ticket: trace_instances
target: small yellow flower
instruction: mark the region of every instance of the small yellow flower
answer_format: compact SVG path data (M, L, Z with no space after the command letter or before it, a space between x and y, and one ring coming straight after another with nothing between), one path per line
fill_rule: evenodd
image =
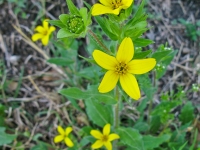
M126 37L122 42L119 47L116 57L111 56L99 50L94 50L93 55L94 60L96 61L98 65L107 70L108 70L104 76L98 88L99 92L102 93L106 93L112 90L116 85L118 81L119 80L122 87L125 92L132 98L136 100L138 100L141 96L138 84L136 79L134 75L132 74L143 74L149 71L155 67L156 61L154 58L141 59L137 59L133 60L132 59L134 55L134 47L131 38Z
M49 24L46 19L45 21L44 19L43 24L43 26L37 26L35 29L35 31L39 32L32 35L32 41L34 41L34 42L40 39L41 39L43 45L46 46L48 44L49 40L49 38L52 32L55 31L55 27L54 26L50 26L49 28Z
M74 145L70 138L69 139L69 135L73 129L71 127L67 127L65 130L64 132L64 130L60 125L59 127L58 125L57 130L59 134L60 135L55 136L54 141L56 143L60 143L58 142L64 141L67 146L69 147L73 147Z
M101 3L94 4L93 8L92 9L92 14L93 16L105 14L113 14L118 15L120 13L121 9L126 9L130 7L133 2L133 0L99 0L100 2Z
M97 141L92 145L92 149L97 149L103 146L104 146L108 149L106 150L112 150L112 146L111 141L115 140L120 138L119 135L118 135L114 133L110 134L110 124L106 124L103 129L103 135L100 131L96 130L92 130L90 133L91 135L97 139Z

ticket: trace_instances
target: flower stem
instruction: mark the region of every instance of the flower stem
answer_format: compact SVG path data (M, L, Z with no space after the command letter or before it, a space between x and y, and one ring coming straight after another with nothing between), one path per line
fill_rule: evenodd
M117 102L114 106L113 104L113 108L114 120L114 127L115 131L119 126L120 122L120 115L119 110L121 98L118 87L116 85L115 92L115 98ZM117 141L114 141L113 144L113 150L117 150Z
M151 114L150 116L152 109L153 101L153 97L152 99L150 99L149 107L148 108L148 112L149 116L147 122L148 120L148 124L150 124L151 118L150 119ZM156 85L156 73L157 72L153 71L153 79L152 77L153 81L153 87L157 86Z
M116 93L115 99L116 97L117 102L114 106L113 104L114 118L114 127L116 130L119 126L120 121L119 114L119 107L121 98L120 95L118 87L116 87L115 90L115 95Z
M111 54L110 50L105 46L97 36L92 30L88 30L88 32L98 44L98 45L104 49L104 50L110 54Z

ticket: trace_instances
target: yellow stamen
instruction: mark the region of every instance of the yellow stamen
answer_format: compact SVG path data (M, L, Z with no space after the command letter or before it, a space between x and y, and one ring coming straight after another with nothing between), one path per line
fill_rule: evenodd
M122 62L121 62L116 66L116 70L115 70L117 74L122 75L126 74L127 70L127 64L126 64Z
M103 135L102 140L103 142L107 142L108 140L108 136L107 135Z
M121 0L113 0L112 3L112 4L113 9L116 9L123 5L121 2Z

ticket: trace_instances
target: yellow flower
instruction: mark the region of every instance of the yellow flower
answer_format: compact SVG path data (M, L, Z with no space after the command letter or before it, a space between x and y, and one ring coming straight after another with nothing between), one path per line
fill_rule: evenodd
M60 143L58 142L64 141L67 146L69 147L73 147L74 145L70 138L69 137L70 132L74 129L70 128L72 127L68 127L64 130L60 125L59 127L58 125L57 130L59 134L60 135L55 136L54 141L56 143Z
M99 0L100 2L101 3L94 4L94 5L92 9L92 14L93 16L105 14L113 14L118 15L121 10L122 9L126 9L130 7L133 2L133 0Z
M43 24L43 26L37 26L35 29L35 31L39 32L32 35L32 41L34 41L34 42L40 39L41 39L43 45L45 46L47 45L49 41L49 37L54 30L55 32L55 28L54 26L50 26L49 28L49 24L46 19L45 21L44 19Z
M120 138L119 135L118 135L114 133L110 134L110 124L106 124L103 129L103 135L100 131L96 130L92 130L90 133L91 135L97 139L97 141L92 145L92 149L97 149L103 146L104 146L108 149L106 150L112 150L112 146L111 141L115 140Z
M125 92L132 98L136 100L138 100L141 96L137 81L134 75L132 74L143 74L149 71L155 67L156 61L154 58L141 59L137 59L133 60L132 59L134 55L134 47L131 38L126 37L122 42L119 47L116 57L111 56L99 50L94 50L93 55L94 60L96 61L98 65L107 70L108 70L104 76L98 88L99 92L102 93L106 93L112 90L116 85L118 81L119 80L122 87Z

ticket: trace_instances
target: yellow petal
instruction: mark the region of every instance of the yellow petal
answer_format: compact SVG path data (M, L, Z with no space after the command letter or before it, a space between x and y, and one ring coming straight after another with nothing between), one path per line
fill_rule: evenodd
M103 135L109 135L110 133L110 124L106 124L103 129Z
M74 145L70 138L66 137L64 140L66 145L69 147L73 147Z
M127 68L128 66L128 72L134 74L143 74L151 70L155 67L156 63L156 60L153 58L148 58L148 59L132 60L132 61L128 63Z
M68 136L72 131L73 130L72 127L67 127L65 131L66 136Z
M49 36L53 31L55 31L56 28L54 26L50 26L49 30L48 31Z
M102 134L100 131L96 130L91 130L90 134L97 139L101 139L103 135Z
M108 150L112 150L112 146L111 142L105 142L104 144L107 149Z
M103 146L103 142L100 140L98 140L92 145L92 149L97 149Z
M49 35L47 35L43 37L42 39L42 43L45 47L48 43L49 41Z
M112 7L112 1L110 0L99 0L101 4L106 5L104 6Z
M45 35L38 33L36 33L32 35L32 41L34 42L38 40L43 38L44 36Z
M43 27L47 32L49 29L49 23L46 21L49 19L45 19L43 22Z
M132 75L132 74L128 73L124 75L121 75L120 78L120 83L123 89L126 93L127 94L132 98L136 100L138 100L141 96L140 97L140 92L136 78Z
M112 133L114 134L110 134L109 137L108 141L112 141L120 138L119 135Z
M118 62L122 62L127 63L133 58L134 52L134 48L133 43L131 39L131 38L126 37L126 39L125 37L119 47L116 58L117 58Z
M42 34L46 31L42 26L38 26L35 28L35 32L36 31Z
M58 126L57 129L58 133L62 135L65 135L65 133L64 129L60 126Z
M130 7L133 2L133 0L122 0L122 2L120 2L124 5L122 5L123 9L126 9Z
M64 136L62 135L57 135L54 139L54 143L58 143L64 140Z
M94 50L93 54L92 54L94 59L98 65L105 69L110 70L115 70L115 67L118 63L115 57L109 55L99 50Z
M118 75L113 71L107 71L102 80L98 88L99 92L102 93L106 93L112 90L116 85L118 81L119 77L119 75Z
M113 10L112 7L105 6L101 4L97 4L99 3L95 4L94 4L92 8L92 14L93 16L105 14L113 14L118 15L119 14L119 10L117 9L118 10Z

